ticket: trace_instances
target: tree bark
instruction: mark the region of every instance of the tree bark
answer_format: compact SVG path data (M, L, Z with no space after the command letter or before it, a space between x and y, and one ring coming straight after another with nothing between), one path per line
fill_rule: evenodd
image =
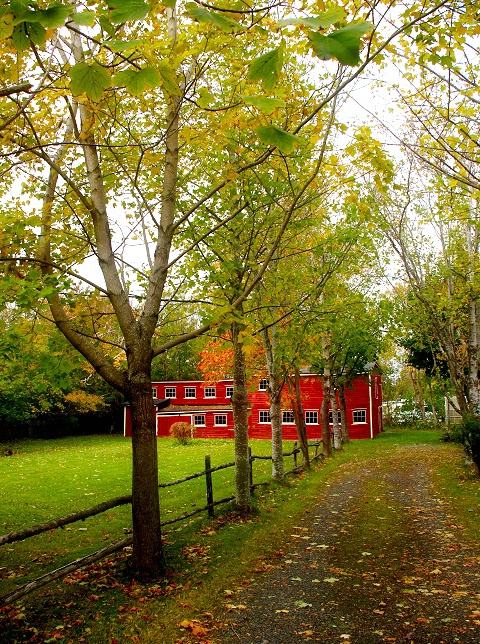
M330 393L330 400L332 409L333 431L333 446L335 450L341 450L343 446L343 442L341 434L341 429L340 425L338 421L338 408L335 389L332 385Z
M475 476L478 477L480 477L480 462L472 459L472 462Z
M267 328L261 332L266 358L266 362L268 377L268 391L270 399L270 419L272 427L272 479L279 481L283 481L285 477L284 471L283 450L281 408L281 393L283 386L283 379L280 377L275 359L276 335L276 327L272 326L271 338Z
M239 338L240 327L235 321L232 325L232 336L234 355L233 375L234 387L232 402L234 421L235 469L235 490L236 508L239 513L244 515L251 512L250 467L248 433L248 398L245 357L242 344Z
M330 347L328 338L324 335L322 338L322 350L325 363L323 377L323 397L321 409L322 431L322 451L325 456L332 456L332 450L330 437L329 410L329 405L331 396L332 384L332 378L330 360Z
M341 419L341 423L343 439L344 443L348 443L350 442L348 425L347 418L346 404L345 391L345 384L339 384L338 387L339 400L339 404Z
M467 281L470 287L469 291L468 340L468 387L470 407L474 415L478 416L480 411L479 406L480 398L479 385L480 339L479 318L480 310L475 294L475 289L473 286L473 281L476 274L476 259L478 262L477 201L471 196L470 198L469 209L470 218L477 226L473 225L469 222L465 222L465 234L467 246L469 269L467 276Z
M328 395L325 391L325 385L324 388L324 397L321 404L320 413L321 423L322 445L322 453L325 457L329 457L332 455L332 451L330 437L330 432L328 408Z
M157 441L155 427L155 410L152 399L150 372L146 370L131 379L129 390L129 400L131 405L132 431L132 456L133 460L132 475L132 510L133 532L133 565L135 570L142 574L149 575L164 572L165 564L162 546L160 518L160 508L158 488L158 468Z
M423 387L420 378L420 372L416 369L409 367L407 370L413 388L416 405L420 413L423 422L427 421L426 420L425 411L425 404Z
M291 377L287 377L287 384L292 402L292 406L300 447L302 454L303 466L306 470L310 469L310 461L308 447L308 440L305 419L305 415L302 402L300 383L300 373L298 367L295 367L293 385L292 382Z

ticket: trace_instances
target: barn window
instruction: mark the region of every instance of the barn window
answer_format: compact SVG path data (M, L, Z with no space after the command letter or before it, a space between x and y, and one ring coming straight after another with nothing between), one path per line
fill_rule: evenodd
M271 422L270 418L270 414L269 410L260 410L259 413L259 423L269 423Z
M165 397L168 398L175 398L176 396L176 387L166 387L165 390Z
M227 416L225 415L215 415L214 420L214 424L217 426L223 426L227 425Z
M306 411L305 416L305 420L306 424L318 424L318 412L316 411Z
M205 398L215 398L216 396L216 388L214 387L206 387L204 391Z
M186 387L185 390L185 398L196 398L196 388L194 387Z
M282 412L282 424L293 424L294 422L294 416L293 411L289 410L288 410Z
M227 398L231 398L233 395L233 386L226 386L226 396Z
M267 389L267 380L265 379L261 379L263 380L260 380L258 388L261 391L266 391Z
M357 410L353 410L353 422L354 424L359 423L366 423L366 409L355 409Z
M153 398L157 398L157 389L156 387L152 387L152 394Z
M205 415L201 414L199 415L194 415L194 425L197 426L204 426L206 425L205 420Z

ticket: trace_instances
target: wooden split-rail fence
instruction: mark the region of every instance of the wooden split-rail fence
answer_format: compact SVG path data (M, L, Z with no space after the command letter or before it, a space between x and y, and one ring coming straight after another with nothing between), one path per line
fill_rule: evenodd
M89 555L75 560L28 583L7 594L0 597L0 608L10 604L38 589L79 569L132 545L133 537L129 536ZM105 512L113 508L132 503L132 495L125 495L105 502L84 510L72 513L56 519L19 531L6 534L0 537L0 546L24 540L32 537ZM214 496L212 474L217 471L235 466L234 462L211 467L211 460L208 454L205 458L205 470L168 483L160 484L158 488L165 488L181 484L200 477L205 477L206 487L206 506L161 523L162 527L182 521L200 513L207 512L210 517L215 517L215 507L235 500L233 496L214 501ZM256 487L269 484L269 482L254 483L253 464L255 460L272 460L272 456L254 456L249 447L250 479L250 487L253 494ZM285 472L285 476L301 471L304 467L298 463L298 456L301 452L295 441L293 451L283 454L284 457L293 457L293 468ZM320 448L321 442L317 441L308 445L314 448L314 456L310 459L313 463L321 457Z

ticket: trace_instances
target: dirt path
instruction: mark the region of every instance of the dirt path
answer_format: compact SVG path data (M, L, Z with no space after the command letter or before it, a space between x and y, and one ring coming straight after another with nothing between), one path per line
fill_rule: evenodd
M342 474L328 489L328 493L295 529L288 541L278 544L283 554L278 564L257 573L250 586L228 598L230 605L226 614L218 617L225 623L225 629L214 641L223 643L288 644L299 642L346 642L357 643L402 642L442 644L480 642L480 547L475 549L462 542L461 528L455 525L430 485L428 461L435 447L416 447L403 450L393 460L369 463L367 467L343 468Z

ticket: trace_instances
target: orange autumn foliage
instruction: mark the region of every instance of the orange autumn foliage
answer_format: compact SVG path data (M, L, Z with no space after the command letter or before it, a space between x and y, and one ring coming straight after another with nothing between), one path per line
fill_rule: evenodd
M221 380L232 378L234 353L233 348L225 346L224 342L214 341L210 341L200 353L200 360L198 367L202 374L206 385L213 385ZM245 352L247 371L253 374L249 379L251 384L257 385L261 379L266 377L264 352L260 340L255 339L252 343L245 347Z
M226 378L230 378L233 370L233 348L221 347L217 341L210 341L200 353L201 358L198 367L202 374L206 385L214 385L219 381Z

